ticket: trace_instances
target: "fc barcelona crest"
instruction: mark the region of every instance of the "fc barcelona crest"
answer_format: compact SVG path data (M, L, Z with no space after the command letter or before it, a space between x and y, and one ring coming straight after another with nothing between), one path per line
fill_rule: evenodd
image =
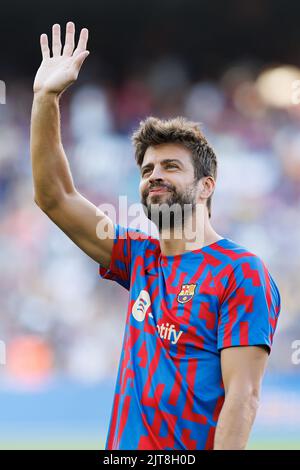
M188 302L189 301L193 298L195 292L196 284L183 284L181 288L181 290L177 297L177 300L178 302L183 304Z

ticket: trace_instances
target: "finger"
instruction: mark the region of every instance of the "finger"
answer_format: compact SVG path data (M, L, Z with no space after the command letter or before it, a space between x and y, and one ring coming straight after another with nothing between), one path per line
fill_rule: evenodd
M40 37L40 43L42 55L42 58L45 59L50 57L50 52L48 42L48 38L47 34L42 34Z
M54 24L52 28L52 47L53 57L56 57L61 55L61 38L60 25L58 24Z
M68 22L66 26L65 45L63 51L63 55L66 56L71 56L73 52L74 48L74 40L75 30L75 26L73 22Z
M88 56L89 55L89 51L86 50L77 55L74 61L74 65L76 69L77 74L78 74L82 65L84 61Z
M89 32L87 28L83 28L80 33L80 35L77 47L74 52L73 55L73 56L77 56L82 52L86 50L88 40Z

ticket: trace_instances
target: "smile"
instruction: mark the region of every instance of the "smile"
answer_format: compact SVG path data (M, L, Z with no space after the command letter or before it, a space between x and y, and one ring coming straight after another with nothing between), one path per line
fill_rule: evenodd
M158 193L156 194L167 192L171 191L170 190L166 188L162 187L160 188L154 188L149 191L149 194L154 194Z

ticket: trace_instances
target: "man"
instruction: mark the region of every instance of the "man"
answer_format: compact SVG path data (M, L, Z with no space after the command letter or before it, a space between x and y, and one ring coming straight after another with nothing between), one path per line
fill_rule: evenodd
M68 22L66 29L65 45L62 52L59 25L53 25L51 58L46 34L41 35L42 63L35 78L31 128L31 150L36 203L79 247L99 264L101 276L116 281L130 291L124 338L110 425L106 449L244 449L257 411L261 384L280 309L280 297L275 283L260 259L232 241L217 234L210 223L211 199L215 186L217 161L214 153L196 125L181 118L165 121L149 117L133 135L136 157L141 173L140 194L146 213L159 228L159 241L141 232L118 226L76 191L61 141L59 119L59 100L63 92L77 77L83 62L89 53L86 49L88 30L82 28L77 46L74 51L74 23ZM172 208L172 215L165 209Z

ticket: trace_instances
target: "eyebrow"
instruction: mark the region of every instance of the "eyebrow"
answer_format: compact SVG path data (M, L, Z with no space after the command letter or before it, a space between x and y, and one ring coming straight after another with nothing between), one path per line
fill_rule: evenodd
M164 159L159 162L163 164L170 163L177 163L182 169L182 163L179 159L173 158L169 158L165 159ZM153 167L153 163L149 163L141 167L141 172L146 168L148 168Z

